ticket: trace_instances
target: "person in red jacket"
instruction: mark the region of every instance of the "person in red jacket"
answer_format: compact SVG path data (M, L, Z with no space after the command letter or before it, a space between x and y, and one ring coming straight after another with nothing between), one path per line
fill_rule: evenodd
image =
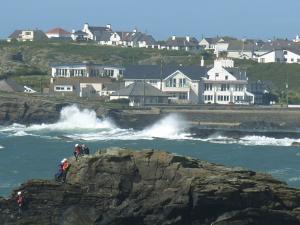
M74 156L75 156L77 162L78 157L82 155L82 148L79 144L75 144L74 152Z
M22 192L20 190L17 194L17 198L16 200L18 205L18 209L20 210L18 210L19 214L21 214L24 208L25 204L25 198Z
M67 160L68 159L63 159L62 170L63 170L62 177L62 182L65 183L66 181L66 179L67 173L71 165Z

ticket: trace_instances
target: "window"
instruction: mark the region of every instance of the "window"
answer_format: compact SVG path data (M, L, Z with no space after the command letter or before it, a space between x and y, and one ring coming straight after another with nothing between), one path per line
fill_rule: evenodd
M291 58L291 62L294 62L294 58Z
M260 58L260 62L263 63L265 63L265 58Z
M229 89L229 84L221 84L221 91L228 91Z
M228 76L225 76L225 80L228 80Z
M187 93L183 92L180 92L179 95L179 99L185 100L186 98L187 100Z
M104 71L104 75L109 77L113 77L114 75L114 70L106 69Z
M215 76L216 78L219 77L219 73L215 73Z
M244 88L243 85L239 84L235 86L235 91L243 91Z
M283 54L286 55L289 53L287 51L283 51Z
M204 87L206 91L211 90L212 90L212 84L205 84L205 87Z
M119 75L123 75L123 70L119 70Z
M174 79L176 78L172 79L172 87L176 87L176 79Z
M186 85L186 79L184 78L181 79L180 77L179 82L179 87L185 87Z

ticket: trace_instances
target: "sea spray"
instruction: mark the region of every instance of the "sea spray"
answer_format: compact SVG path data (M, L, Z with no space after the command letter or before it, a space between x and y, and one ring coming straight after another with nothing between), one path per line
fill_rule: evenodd
M76 130L97 129L111 129L115 128L115 125L108 119L100 120L102 119L97 118L96 112L92 110L86 109L81 110L75 105L70 106L64 107L60 113L60 118L58 122L53 124L49 124L33 125L29 127L26 129L27 131L46 130Z
M185 133L186 131L189 127L187 122L184 118L184 117L178 114L170 114L159 121L143 130L140 134L141 136L150 137L160 138L173 139L186 139L190 134Z

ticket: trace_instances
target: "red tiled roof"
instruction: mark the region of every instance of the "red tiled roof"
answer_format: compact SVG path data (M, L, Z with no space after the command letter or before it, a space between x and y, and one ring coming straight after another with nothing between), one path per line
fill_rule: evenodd
M61 28L55 28L51 30L50 30L47 32L45 33L50 34L70 34L70 32L68 32L65 30Z

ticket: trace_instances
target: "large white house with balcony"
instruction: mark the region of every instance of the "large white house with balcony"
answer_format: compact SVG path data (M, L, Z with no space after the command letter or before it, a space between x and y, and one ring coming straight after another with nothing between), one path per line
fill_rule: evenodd
M240 69L234 66L233 60L225 59L217 59L214 63L214 67L207 72L207 77L203 78L203 82L202 103L228 104L232 103L237 104L242 104L246 103L253 104L254 102L254 95L247 91L248 80L246 75L246 71Z
M100 64L96 64L89 62L83 62L83 63L61 64L59 64L51 65L52 69L51 70L52 77L108 77L117 79L122 78L124 70L124 68L123 67L111 66L105 66Z
M236 103L234 104L254 103L254 95L246 90L248 82L246 72L235 67L232 60L225 59L220 59L215 61L213 68L210 68L198 66L173 66L169 65L165 66L153 65L138 65L126 67L124 74L125 87L136 82L143 82L148 83L157 88L168 95L171 102L178 103L183 103L198 104L202 103L211 104L227 104Z

